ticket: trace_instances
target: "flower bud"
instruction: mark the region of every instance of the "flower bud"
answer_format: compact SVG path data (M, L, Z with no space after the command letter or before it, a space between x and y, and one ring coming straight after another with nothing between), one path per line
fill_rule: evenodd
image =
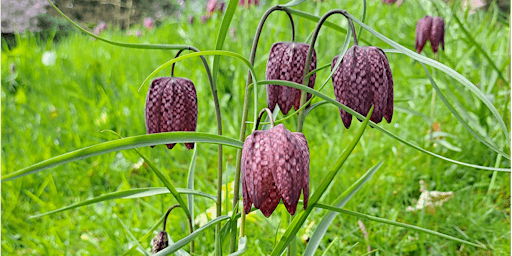
M444 51L444 33L445 33L444 29L445 23L444 24L444 19L440 17L434 17L432 21L432 26L430 34L430 41L432 49L434 53L437 53L440 42Z
M309 45L304 43L282 42L278 42L272 46L266 68L266 80L284 80L302 84L303 80L305 64L309 47ZM301 90L290 87L278 85L266 85L267 93L267 101L268 107L272 112L274 109L277 103L285 116L293 106L295 110L299 110L300 104ZM316 51L313 50L309 71L316 69ZM316 73L309 77L308 87L314 88ZM311 94L307 94L307 99L311 99Z
M290 214L295 214L297 204L302 190L304 197L304 208L306 208L309 195L309 150L306 138L302 133L292 133L285 128L283 124L280 124L267 131L254 131L246 140L243 147L241 164L242 178L242 186L244 210L248 214L253 203L267 218L271 215L279 203L281 199Z
M425 17L419 20L418 21L416 27L416 31L415 48L418 53L421 53L422 50L427 41L430 37L431 33L432 23L433 18L430 16L425 16Z
M163 231L161 231L153 238L152 243L153 244L152 249L152 253L154 254L168 247L168 243L167 232Z
M145 112L145 119L147 134L177 131L195 131L197 124L197 97L194 85L190 79L173 77L161 77L153 80L148 92L146 99ZM189 150L194 147L194 143L184 143ZM175 144L166 144L169 149L173 148Z
M381 122L383 117L389 122L391 121L393 109L393 80L388 61L384 53L380 48L372 46L366 47L361 47L356 45L351 47L344 56L342 61L332 76L334 91L337 101L349 107L355 111L363 115L367 115L372 105L374 105L374 110L370 119L376 123ZM351 126L352 115L341 109L339 109L342 120L347 129ZM338 59L337 55L333 60L331 66L332 71Z

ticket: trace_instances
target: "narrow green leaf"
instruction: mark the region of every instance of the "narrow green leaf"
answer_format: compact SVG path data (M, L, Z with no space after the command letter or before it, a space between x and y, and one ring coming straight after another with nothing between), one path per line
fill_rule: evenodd
M446 106L463 126L476 138L485 145L506 158L510 160L510 156L508 155L491 142L487 140L474 130L462 117L455 109L450 103L442 92L437 85L426 67L422 62L421 64L426 74L441 100L443 101Z
M139 90L153 77L160 71L165 68L170 67L172 64L185 59L198 56L212 56L210 55L218 56L216 55L233 57L242 61L249 69L253 80L253 84L257 85L257 81L256 74L254 68L249 61L240 54L228 51L214 50L204 51L190 53L171 60L163 64L153 71L143 82L139 88Z
M347 13L347 16L352 19L352 20L377 37L402 53L420 62L424 63L433 67L443 72L458 81L468 89L474 94L486 105L493 115L498 122L502 130L505 135L508 145L510 145L510 135L507 127L502 118L498 112L496 108L487 98L482 91L481 91L472 83L466 78L454 70L443 64L434 60L419 54L405 47L386 37L368 26L359 20L349 13Z
M196 165L197 153L198 144L195 144L193 155L190 164L187 177L187 187L188 189L193 191L194 189L195 166ZM193 194L187 194L187 200L188 210L190 214L192 220L194 220L194 198Z
M356 242L356 243L345 250L344 250L340 256L346 255L346 254L356 246L360 243L358 242Z
M215 50L222 50L228 30L238 4L238 0L230 0L223 18L221 26L217 37ZM217 82L217 78L219 66L220 56L217 54L214 58L212 70L212 75L214 83L215 89L216 89Z
M335 237L335 238L327 247L324 251L322 255L323 256L327 256L327 253L334 244L338 241L339 237Z
M191 241L197 236L203 232L208 228L214 225L219 222L230 218L231 217L227 215L223 215L216 218L208 222L208 223L197 229L189 235L180 240L166 248L153 255L154 256L161 256L168 255L172 253L173 253L187 244Z
M241 255L246 252L248 246L247 243L247 237L245 236L240 238L238 246L238 250L235 252L228 255L229 256L237 256Z
M165 213L154 226L147 232L146 233L142 238L137 241L140 243L141 243L149 238L158 227L159 225L163 223L165 217ZM120 256L132 255L130 254L135 251L138 246L139 245L135 244L127 251Z
M188 210L187 206L181 197L176 189L172 184L170 180L166 178L166 177L151 160L141 153L138 149L134 148L137 154L138 153L141 158L143 158L150 168L158 177L162 182L168 189L172 195L173 195L180 205L180 207L191 220L191 216L190 212ZM114 131L110 130L107 131L116 135L121 139L123 138L121 135Z
M226 145L239 148L243 148L243 142L228 137L222 136L199 132L168 132L166 133L160 133L145 135L134 136L102 143L91 146L57 156L43 161L9 174L2 176L2 182L12 180L56 166L70 162L98 155L116 151L154 145L177 143L184 143L201 142Z
M285 4L279 6L287 7L291 7L299 5L305 2L307 0L293 0Z
M477 244L451 236L431 230L411 225L381 218L353 211L343 209L339 207L332 206L321 204L317 204L316 207L349 215L359 218L373 221L377 222L391 225L401 227L420 232L436 236L453 241L473 246L483 248L487 248L483 245Z
M122 221L121 219L116 216L119 222L125 230L131 240L139 247L140 251L142 251L146 256L150 256L150 255L144 248L140 243L134 236L131 232L125 225Z
M74 26L83 32L90 36L106 43L118 46L127 48L148 49L156 49L173 50L177 50L184 49L188 48L188 45L180 45L158 44L142 44L126 43L109 40L102 37L96 35L86 30L72 20L63 13L60 9L55 6L51 0L47 0L58 13L62 16Z
M69 210L80 207L97 203L110 200L119 199L131 199L151 196L170 193L167 187L153 187L151 188L139 188L128 190L119 191L103 195L61 208L44 213L31 216L28 218L36 218L51 214ZM180 194L195 195L210 199L216 202L216 197L212 195L199 191L187 189L180 188L176 188L177 192Z
M403 143L404 144L417 150L424 153L438 158L458 165L470 167L478 169L487 170L497 171L510 172L510 168L498 168L482 166L471 164L450 159L434 153L424 149L409 142L401 138L378 125L371 121L370 122L371 126L388 136ZM319 97L351 114L361 120L365 118L362 115L322 93L303 85L288 81L278 80L266 80L262 81L259 81L259 85L269 84L282 85L296 88L307 92Z
M472 45L476 46L477 50L481 52L484 57L492 67L494 69L495 69L498 74L499 78L505 83L509 83L503 74L501 70L497 67L495 63L490 57L486 51L484 50L480 44L478 44L471 34L468 31L461 22L456 13L452 13L452 16L458 24L460 28Z
M317 228L314 232L309 241L305 251L303 255L314 255L324 236L332 222L336 216L338 212L328 212L322 219ZM372 167L358 180L335 200L333 204L338 208L343 208L344 206L363 185L372 178L375 172L382 166L383 162L382 162Z
M318 188L309 200L308 206L306 210L302 211L295 216L276 246L274 248L271 255L275 256L279 256L283 252L305 221L312 210L318 202L318 201L326 190L348 157L355 147L362 136L366 128L373 110L373 105L368 114L368 118L364 120L354 139L352 140L333 166Z

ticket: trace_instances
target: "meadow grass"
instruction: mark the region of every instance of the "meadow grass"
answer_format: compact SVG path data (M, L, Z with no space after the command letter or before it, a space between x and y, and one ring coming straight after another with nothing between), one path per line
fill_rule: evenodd
M102 130L114 130L124 137L145 134L144 105L148 85L137 91L143 80L157 67L174 57L175 51L127 49L109 45L78 32L55 43L41 42L33 35L22 35L13 49L3 46L1 58L2 90L2 153L1 170L2 176L59 154L118 138ZM317 252L319 256L330 246L325 255L338 255L350 248L349 255L362 255L370 245L376 255L510 255L510 173L497 173L459 166L425 155L386 136L375 129L368 129L321 201L328 205L373 165L385 161L379 171L344 208L350 210L427 228L470 241L484 244L488 249L477 248L396 227L363 220L369 238L365 240L355 217L339 214L332 223ZM110 201L33 219L29 217L111 192L129 189L163 185L131 149L81 160L1 184L2 252L8 255L120 255L135 244L117 218L121 220L137 239L141 238L176 200L170 195ZM510 167L510 163L473 137L437 98L433 116L430 120L432 87L420 64L403 55L387 53L395 83L395 110L392 124L381 124L390 131L431 151L456 160L487 166ZM458 72L478 86L492 101L506 122L510 123L510 83L499 79L484 56L464 34L450 15L448 6L441 10L446 22L446 50L440 52L440 61ZM356 121L350 130L344 129L337 108L323 104L308 115L304 127L311 154L310 185L313 192L360 126ZM122 42L185 44L193 45L202 50L213 50L222 16L215 13L207 23L201 24L198 17L193 25L169 18L153 31L143 30L143 37L127 36L126 31L109 30L101 35ZM401 7L369 1L365 24L410 49L414 49L415 23L426 14L437 15L429 2L405 1ZM465 27L507 77L510 71L510 55L507 51L510 29L495 9L474 13L456 12ZM452 103L474 129L509 153L503 134L485 106L459 83L440 72L432 72L437 83ZM223 134L238 139L247 69L240 61L222 56L217 84L223 120ZM247 216L248 255L268 254L285 230L288 212L280 205L275 214L267 219L258 211ZM206 75L199 57L179 62L176 66L175 76L190 78L196 85L199 113L197 130L216 134L214 106ZM192 154L183 144L170 151L163 146L140 148L173 182L176 187L186 187L187 170ZM245 10L238 7L231 25L235 30L236 39L228 35L224 48L248 57L257 23L265 10L277 1ZM289 22L286 16L280 13L271 15L265 26L255 61L256 72L263 77L270 47L276 41L290 41ZM211 194L216 194L217 145L199 144L195 183L196 189ZM420 195L419 180L425 180L429 190L453 191L455 196L432 215L420 211L415 213L406 211ZM322 27L316 47L319 66L329 63L342 47L344 35ZM362 12L362 1L349 0L344 2L305 3L295 8L320 15L333 8L343 8L359 18ZM169 217L167 230L175 242L188 234L187 221L182 211L176 209ZM224 147L224 182L228 188L228 201L231 208L236 149ZM298 251L303 253L309 237L326 211L315 208L298 235ZM198 226L205 217L210 219L216 215L212 201L195 196L195 213ZM196 239L196 254L211 255L214 249L214 230L210 229ZM314 28L315 23L295 17L297 41L304 41ZM358 36L384 49L391 48L365 30ZM428 133L431 123L438 123L445 139L431 139ZM56 54L55 65L45 66L41 60L47 50ZM316 87L323 83L330 71L326 68L317 74ZM258 107L266 106L265 90L259 89ZM294 131L297 117L285 121L286 128ZM346 20L333 16L330 21L346 27ZM322 91L333 98L332 81ZM423 55L434 58L427 43ZM158 76L168 76L171 70L164 70ZM149 249L150 238L141 245ZM228 251L229 242L224 241L224 252ZM11 65L15 66L14 74L10 73Z

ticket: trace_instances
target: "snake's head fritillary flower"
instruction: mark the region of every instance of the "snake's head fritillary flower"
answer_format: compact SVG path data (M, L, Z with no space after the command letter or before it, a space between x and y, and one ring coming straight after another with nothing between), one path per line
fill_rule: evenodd
M254 131L246 140L243 147L241 164L242 178L242 186L244 209L245 213L249 213L253 203L267 218L271 215L279 203L281 199L290 214L295 214L297 204L302 190L304 197L304 209L306 208L309 195L309 149L305 136L301 133L293 133L286 129L282 123L266 131Z
M337 101L349 107L362 115L367 115L372 105L375 105L374 110L370 119L376 123L381 122L383 117L389 122L391 122L393 110L393 80L389 63L385 54L380 48L372 46L366 47L352 46L345 54L339 66L333 74L332 78L335 96ZM351 126L352 115L341 109L339 109L342 120L347 129ZM335 56L331 65L331 70L334 69L336 63L339 57Z
M440 17L434 17L432 21L432 25L430 33L430 41L432 49L435 53L437 53L440 42L444 51L444 46L445 24L444 19Z
M195 23L194 22L194 16L192 15L191 14L188 18L188 22L191 24Z
M198 110L197 103L197 96L194 84L189 79L173 77L161 77L153 80L148 92L146 99L145 111L146 129L148 134L164 132L183 131L196 131ZM189 150L194 147L194 143L184 143ZM168 149L172 149L175 144L167 144Z
M422 53L421 52L430 36L431 36L431 31L433 19L432 17L427 15L419 20L418 21L416 27L415 49L418 53Z
M154 254L168 247L168 243L167 232L163 231L161 231L153 238L152 243L153 244L152 249L152 253Z
M266 68L266 80L284 80L302 84L306 59L309 45L304 43L284 42L278 42L273 45L270 52ZM274 109L277 103L285 116L293 106L295 110L299 109L301 93L300 89L278 85L267 85L267 101L268 107L272 112ZM316 69L316 51L313 50L309 71ZM314 88L316 73L309 77L308 87ZM307 94L307 99L311 99L311 94Z

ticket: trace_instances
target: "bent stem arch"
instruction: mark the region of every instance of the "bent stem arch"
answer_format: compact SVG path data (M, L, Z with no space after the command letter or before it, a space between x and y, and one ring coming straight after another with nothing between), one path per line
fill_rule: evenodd
M214 103L217 122L217 129L218 135L222 136L222 122L219 102L217 90L216 86L214 84L211 72L208 64L206 59L203 54L198 57L200 57L204 65L209 81ZM218 154L217 179L218 177L217 186L217 193L216 216L218 217L222 215L222 178L223 152L222 145L218 144ZM192 46L188 46L187 48L179 50L174 58L178 58L181 53L186 50L190 50L196 52L200 52L198 49ZM217 223L215 231L216 236L218 237L221 228L220 223ZM171 77L174 77L174 71L176 62L173 62L171 69ZM194 245L193 240L191 243L191 251L193 251ZM193 229L190 231L193 232Z

